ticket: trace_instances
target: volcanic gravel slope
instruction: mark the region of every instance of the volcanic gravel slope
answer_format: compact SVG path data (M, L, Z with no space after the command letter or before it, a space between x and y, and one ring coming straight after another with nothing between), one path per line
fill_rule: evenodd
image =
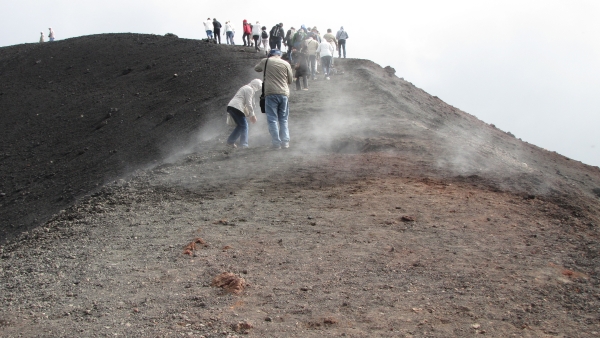
M42 44L17 45L0 49L0 110L2 115L0 161L0 213L2 237L0 280L0 336L85 337L102 336L216 336L315 337L330 336L461 337L484 332L487 336L592 337L600 335L600 269L598 229L600 222L600 170L526 143L447 104L368 60L335 59L337 74L330 80L309 81L310 90L290 93L291 149L271 151L264 114L250 130L250 150L226 150L225 106L240 86L262 76L252 69L261 57L250 48L220 45L168 36L129 34L101 34ZM228 272L236 292L212 285L219 274Z

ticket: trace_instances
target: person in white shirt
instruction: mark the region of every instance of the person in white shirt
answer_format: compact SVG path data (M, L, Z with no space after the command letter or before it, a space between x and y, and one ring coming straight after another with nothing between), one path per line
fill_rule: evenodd
M239 139L240 146L243 148L248 148L248 123L247 118L252 123L256 123L257 119L254 111L255 105L254 97L256 92L262 89L262 80L258 79L254 79L248 84L240 88L232 99L228 104L227 111L229 115L227 121L230 125L235 124L236 126L227 141L227 145L232 148L237 148L235 142Z
M43 32L41 32L41 37L40 35L39 43L44 43L45 41L45 37Z
M252 39L253 37L256 52L259 52L260 50L260 45L261 37L260 39L261 31L261 27L259 21L256 21L256 24L252 26Z
M235 30L232 23L229 21L227 21L225 25L226 37L226 41L228 45L230 45L228 44L234 45L234 36Z
M207 18L207 20L203 22L203 23L207 36L208 39L213 39L213 33L212 28L213 30L213 25L211 19L209 18Z
M55 39L55 37L54 32L52 28L49 28L49 33L48 37L50 42L54 41Z
M323 70L325 79L328 80L330 79L329 74L330 76L331 61L335 51L335 47L324 39L323 39L316 51L318 53L320 53L321 58L321 63Z

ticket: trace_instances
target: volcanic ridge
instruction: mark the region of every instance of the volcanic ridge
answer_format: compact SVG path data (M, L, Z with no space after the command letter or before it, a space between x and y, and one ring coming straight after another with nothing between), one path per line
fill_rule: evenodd
M252 69L262 56L250 47L218 45L199 40L181 39L174 35L100 34L41 44L26 44L0 48L0 178L0 336L9 337L193 336L320 337L462 337L479 333L494 337L592 337L600 335L600 169L529 144L434 97L395 74L395 70L361 59L334 59L337 73L328 80L309 81L309 91L290 91L290 149L272 150L264 114L250 129L250 149L230 150L223 144L231 129L225 124L227 103L241 86L262 75Z

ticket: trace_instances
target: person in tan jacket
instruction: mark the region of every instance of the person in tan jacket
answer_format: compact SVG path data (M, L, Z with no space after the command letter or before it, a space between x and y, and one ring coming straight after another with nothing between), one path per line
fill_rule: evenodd
M276 149L289 148L289 143L290 139L288 126L289 108L288 102L289 94L289 85L293 80L293 73L289 63L281 59L281 51L277 49L272 49L269 54L268 58L262 59L254 68L256 72L263 72L264 76L264 82L265 108L269 130L272 140L272 148Z

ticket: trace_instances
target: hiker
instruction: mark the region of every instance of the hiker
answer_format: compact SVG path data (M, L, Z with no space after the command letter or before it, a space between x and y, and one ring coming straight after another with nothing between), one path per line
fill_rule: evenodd
M256 24L252 26L252 37L253 39L256 52L259 52L260 50L260 43L261 27L259 21L256 21Z
M213 31L215 42L218 40L218 43L221 44L221 37L220 30L222 26L219 21L215 18L213 20Z
M281 59L281 50L274 49L269 52L269 57L261 60L254 68L256 72L263 72L264 82L265 108L269 130L272 140L272 149L289 148L290 139L288 126L289 108L288 102L289 94L289 89L288 85L292 83L293 79L293 75L291 67L289 63Z
M317 51L319 44L315 39L313 35L307 39L305 43L305 47L306 53L308 57L308 63L312 80L316 80L317 66Z
M207 20L203 22L203 23L207 36L208 39L213 39L213 25L210 18L207 18Z
M264 25L261 29L261 36L263 48L265 51L265 55L268 56L269 52L269 35L266 30L267 29Z
M291 27L287 32L284 40L287 47L287 56L289 61L292 62L292 52L293 46L292 42L293 36L294 36L296 31L294 27Z
M229 46L229 44L234 45L234 36L235 30L232 23L229 21L227 21L225 25L226 37L226 42Z
M307 31L305 25L301 25L301 27L295 34L292 40L293 48L294 48L299 51L300 51L302 42L306 39Z
M257 119L254 111L255 103L254 97L256 92L261 90L262 86L262 80L258 79L254 79L248 84L240 88L228 104L227 110L228 114L227 124L232 125L232 120L236 126L228 138L227 142L227 146L233 148L237 148L236 141L239 139L240 148L248 148L248 119L252 124L256 123Z
M309 69L307 59L308 59L306 54L302 52L298 52L294 57L295 65L294 63L296 82L296 91L303 90L308 90L308 85L307 78L309 73ZM301 81L302 79L303 88L301 88Z
M315 26L310 30L312 31L308 32L307 36L313 37L318 43L321 43L321 39L320 34L316 26Z
M331 44L325 40L320 43L318 47L316 53L320 53L321 59L321 63L324 74L324 78L327 80L330 80L330 73L331 61L335 51L335 49L332 44Z
M39 41L39 43L44 43L45 41L45 37L43 32L39 33L41 34Z
M243 23L243 40L244 46L248 47L252 46L251 38L250 37L252 33L252 25L249 23L244 18Z
M331 44L334 48L334 50L337 50L338 46L338 42L336 38L332 33L332 31L331 29L327 29L327 33L323 36L323 39ZM331 67L333 67L334 63L333 54L332 56L330 66Z
M342 26L336 35L336 38L338 42L338 50L339 56L337 57L341 58L342 52L342 48L343 50L343 54L345 59L346 57L346 40L348 39L348 35L343 26Z
M324 39L328 42L334 46L334 48L338 49L338 41L336 37L332 34L332 30L331 29L327 29L327 33L323 36L323 40Z
M274 49L281 50L281 47L282 41L285 36L285 34L283 28L283 23L280 23L274 26L273 26L269 34L270 39L269 40L269 44L271 49Z
M52 28L49 28L49 33L48 37L50 42L52 42L56 39L55 38L54 32Z

